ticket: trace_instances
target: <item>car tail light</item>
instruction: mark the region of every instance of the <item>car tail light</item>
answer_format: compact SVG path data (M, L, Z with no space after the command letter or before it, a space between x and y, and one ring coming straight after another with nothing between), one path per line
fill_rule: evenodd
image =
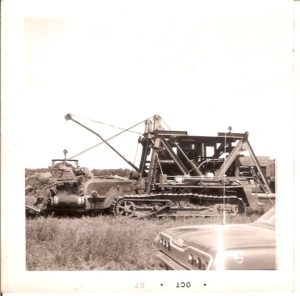
M170 242L169 240L165 238L161 238L159 241L161 246L168 250L170 250Z
M195 266L199 268L200 269L202 269L202 261L200 257L197 257L195 261Z
M189 264L197 269L204 270L208 268L209 262L209 258L207 258L204 254L200 254L197 252L198 253L190 254L188 255L187 259Z
M193 265L195 260L194 261L194 256L191 254L189 254L188 257L188 262Z

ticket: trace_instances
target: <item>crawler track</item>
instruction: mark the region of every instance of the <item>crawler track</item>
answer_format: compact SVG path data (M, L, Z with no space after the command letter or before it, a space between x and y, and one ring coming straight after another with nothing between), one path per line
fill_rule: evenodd
M126 195L115 197L112 203L111 208L112 213L117 216L124 216L141 218L145 218L165 216L178 217L176 216L201 217L199 216L206 217L217 216L222 215L224 211L229 215L234 215L245 212L245 205L241 198L234 196L214 196L191 193L181 194L171 193L173 194L152 194L148 195L144 194L140 195Z

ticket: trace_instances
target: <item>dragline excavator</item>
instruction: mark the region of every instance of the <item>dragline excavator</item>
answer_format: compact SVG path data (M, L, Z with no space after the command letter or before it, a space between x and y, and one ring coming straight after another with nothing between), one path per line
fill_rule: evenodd
M135 172L127 179L114 177L108 178L93 177L83 181L72 183L76 188L71 193L62 188L52 188L52 194L47 193L48 203L46 202L41 210L45 213L79 213L83 214L108 213L119 216L137 217L141 218L160 216L201 216L234 215L241 213L263 212L272 206L275 202L275 162L267 157L257 157L254 152L249 142L249 133L231 133L233 132L220 133L216 136L191 136L185 131L165 130L161 117L157 114L146 120L144 134L137 140L142 148L139 166L135 165L127 159L106 140L101 135L80 122L68 113L64 119L72 121L96 135L104 143L132 167Z

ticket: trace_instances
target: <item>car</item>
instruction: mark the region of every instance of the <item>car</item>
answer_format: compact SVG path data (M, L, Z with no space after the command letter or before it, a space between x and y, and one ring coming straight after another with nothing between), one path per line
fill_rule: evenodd
M197 225L169 228L159 233L155 239L155 243L157 250L156 256L159 260L161 267L168 270L270 270L276 270L276 242L275 219L275 208L274 206L254 222L247 224L207 225Z

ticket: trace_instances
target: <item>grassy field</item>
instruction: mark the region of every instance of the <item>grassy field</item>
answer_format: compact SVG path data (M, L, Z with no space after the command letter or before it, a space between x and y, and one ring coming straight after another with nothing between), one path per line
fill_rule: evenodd
M140 220L125 218L118 218L106 216L98 216L100 217L68 218L39 218L26 221L26 254L27 270L151 270L160 269L157 261L154 256L155 250L154 243L154 238L162 229L174 226L178 226L194 224L221 224L221 218L200 218L178 219L177 220L167 219ZM227 223L248 223L254 221L258 216L243 216L229 217Z

